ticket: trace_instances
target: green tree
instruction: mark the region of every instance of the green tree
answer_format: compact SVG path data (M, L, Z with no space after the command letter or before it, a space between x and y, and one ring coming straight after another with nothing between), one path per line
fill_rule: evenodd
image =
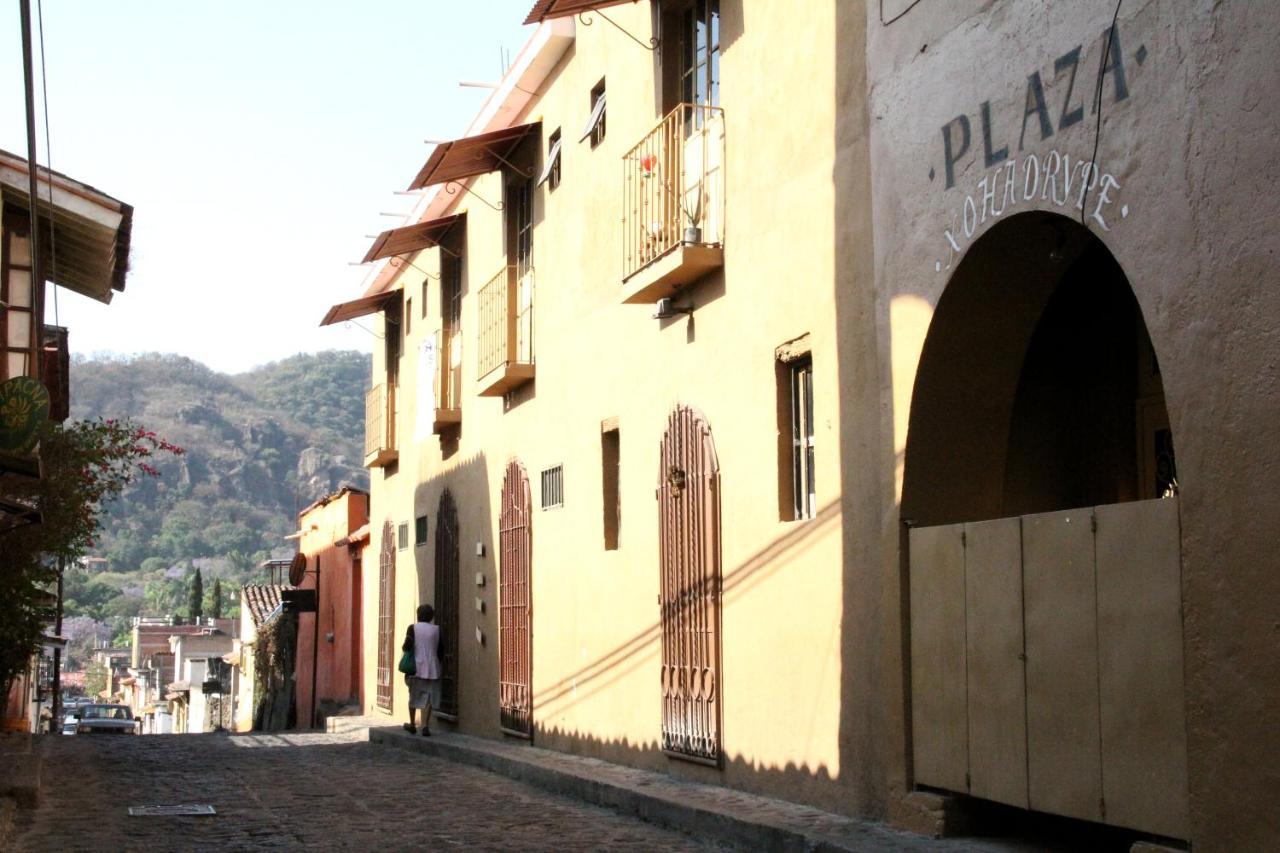
M203 615L203 602L204 596L203 585L203 581L200 569L196 567L193 579L190 586L188 598L188 616L193 620L200 619Z
M220 578L215 578L212 586L209 613L211 617L216 619L222 617L222 591Z
M42 522L12 528L0 537L0 635L0 686L6 694L14 678L23 671L39 646L45 623L50 619L57 562L70 563L94 548L105 508L140 474L156 475L159 471L146 461L159 451L182 453L180 449L128 421L94 420L44 424L39 433L41 476L31 482L13 483L8 496L39 510Z
M87 695L96 699L99 693L107 688L107 669L104 663L95 659L85 667L85 690Z

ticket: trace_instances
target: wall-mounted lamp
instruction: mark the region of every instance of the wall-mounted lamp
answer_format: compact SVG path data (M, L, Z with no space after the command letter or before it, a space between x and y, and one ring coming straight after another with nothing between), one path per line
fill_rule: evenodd
M676 306L671 298L662 298L657 301L655 308L654 319L668 319L680 315L691 315L693 312L693 306Z

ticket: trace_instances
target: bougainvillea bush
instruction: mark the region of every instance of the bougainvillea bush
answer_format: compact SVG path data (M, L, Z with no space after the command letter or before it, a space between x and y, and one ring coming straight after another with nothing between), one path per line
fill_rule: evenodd
M159 454L181 454L185 451L128 420L95 419L42 425L40 439L41 478L5 485L5 496L31 506L40 514L40 521L0 530L0 683L5 693L39 648L41 636L52 616L49 610L50 595L56 583L58 561L73 561L93 549L105 507L130 483L141 477L159 476L152 462Z

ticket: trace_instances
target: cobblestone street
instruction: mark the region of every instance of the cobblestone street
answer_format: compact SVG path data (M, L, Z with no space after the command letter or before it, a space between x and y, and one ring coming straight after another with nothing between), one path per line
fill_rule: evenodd
M248 850L308 847L331 850L643 850L686 851L718 849L673 832L542 791L475 768L368 743L363 733L217 736L51 737L44 742L43 801L37 810L19 816L14 839L17 851L116 850ZM212 817L129 817L130 805L208 803L218 810Z

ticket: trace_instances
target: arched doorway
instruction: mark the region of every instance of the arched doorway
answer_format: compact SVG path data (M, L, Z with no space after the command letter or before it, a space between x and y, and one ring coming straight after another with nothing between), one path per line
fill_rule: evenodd
M912 398L901 509L907 533L910 628L912 760L915 783L1027 808L1177 837L1187 834L1186 750L1183 717L1180 551L1173 446L1156 355L1126 276L1102 242L1078 223L1054 214L1032 212L1001 222L972 246L939 300L923 350Z
M440 644L439 655L442 667L440 712L454 716L458 715L458 676L460 567L457 510L450 492L446 488L439 499L435 540L435 572L434 595L437 616L436 621L440 629Z
M700 414L687 406L677 406L670 416L661 446L657 494L659 503L662 726L662 749L676 756L716 764L720 762L720 598L721 584L719 467L709 426Z
M529 738L532 734L531 659L531 574L530 491L528 479L522 463L513 460L507 467L501 494L499 608L500 726L508 733Z
M378 662L376 676L376 699L378 707L388 711L392 710L393 685L392 678L396 660L394 642L395 566L395 535L392 523L386 520L382 531L379 561L379 588L377 633Z

